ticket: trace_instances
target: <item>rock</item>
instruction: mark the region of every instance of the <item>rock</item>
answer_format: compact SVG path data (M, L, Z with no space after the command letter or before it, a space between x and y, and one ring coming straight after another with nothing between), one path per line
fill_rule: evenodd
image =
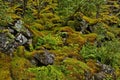
M97 60L97 64L96 62L97 66L101 69L100 70L97 74L94 75L100 75L102 72L102 74L111 76L111 78L115 80L116 78L116 76L114 68L113 68L109 65L103 64L98 61ZM103 76L106 78L107 78L107 76ZM102 80L104 79L99 79L101 80ZM98 79L94 79L97 80L98 80ZM101 76L102 76L102 75L101 74Z
M27 29L26 28L26 32L24 34L26 37L31 38L32 36L31 32Z
M15 40L19 42L21 46L22 45L24 44L28 41L26 37L20 33L16 38Z
M10 34L9 35L5 32L6 33L0 33L0 51L7 53L12 53L14 48L14 44L13 46L14 39L10 38L9 36L13 34L8 33Z
M108 74L114 74L115 70L109 65L103 64L98 61L96 62L98 63L96 63L99 68L100 66L101 71Z
M106 76L104 72L98 72L100 73L96 73L94 76L93 80L103 80L107 77Z
M23 27L23 23L22 20L17 20L15 24L15 28L19 33Z
M21 20L17 20L17 21L14 26L13 24L6 26L0 27L0 51L4 53L6 53L10 55L12 54L10 53L13 53L15 49L19 46L22 46L23 44L23 46L27 44L33 45L32 44L32 33L27 29L23 26L23 22Z
M38 65L36 66L46 65L50 65L54 63L54 57L56 57L52 54L51 54L46 50L44 50L44 53L38 53L34 55L32 60L31 60L33 64Z
M14 30L9 27L8 26L8 31L9 29L10 33L14 34L16 32Z

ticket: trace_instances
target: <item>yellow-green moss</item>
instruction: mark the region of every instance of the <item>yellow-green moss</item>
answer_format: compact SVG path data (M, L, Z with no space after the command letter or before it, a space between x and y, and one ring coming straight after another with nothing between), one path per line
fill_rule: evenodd
M108 31L112 33L116 36L120 37L120 28L114 28L110 27L109 29L108 27Z
M67 25L73 27L74 27L75 23L76 22L71 20L67 22Z
M63 62L64 67L65 65L64 70L65 68L64 74L67 76L65 77L69 79L67 80L84 80L85 79L84 74L85 71L91 71L90 67L87 66L89 65L85 65L87 64L83 62L75 59L70 58L66 58Z
M67 33L71 34L75 32L71 27L67 26L63 27L60 29L60 32L69 32Z
M41 24L34 22L34 24L33 22L31 26L34 28L35 28L40 31L40 30L44 30L44 26L41 25Z
M108 39L115 39L115 35L111 32L107 31L106 36Z
M86 21L87 22L92 25L93 24L95 24L101 21L101 19L99 17L98 19L92 18L89 17L84 15L85 14L78 12L80 13L76 13L75 16L79 17Z
M30 66L31 68L31 64L27 59L19 57L15 57L12 59L11 66L11 71L12 77L16 80L24 80L22 79L27 80L25 79L30 80L34 80L34 77L29 75L31 75L31 73L27 72L27 70Z
M96 64L96 61L95 61L91 59L87 60L87 63L86 63L91 69L91 73L93 74L98 72L99 70L99 69Z
M118 17L114 16L113 16L106 15L102 17L101 21L107 23L107 24L111 23L115 23L116 24L120 21Z
M97 37L97 34L95 33L89 33L91 34L84 35L84 36L88 42L94 43Z
M74 34L69 34L69 36L66 41L66 43L70 45L73 44L79 44L80 48L86 41L85 38L84 38L78 33L72 33Z
M24 46L19 46L17 49L15 56L16 55L22 57L24 57L25 51L25 50Z
M11 58L4 53L0 53L0 80L11 80L12 79L11 76L10 67L11 69L11 63L10 65Z

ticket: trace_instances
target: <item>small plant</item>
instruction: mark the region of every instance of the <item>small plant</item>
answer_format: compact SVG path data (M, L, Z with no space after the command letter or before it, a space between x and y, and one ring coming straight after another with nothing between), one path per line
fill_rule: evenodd
M36 80L52 80L50 79L55 80L64 80L64 76L61 71L56 68L55 66L50 65L46 67L45 66L36 68L30 68L27 70L36 74Z
M37 40L36 48L40 46L51 47L49 48L56 49L60 43L61 45L62 43L61 38L58 36L53 36L50 34L48 35L43 37L39 37Z
M114 40L112 41L107 41L102 43L104 44L100 47L95 46L97 45L93 45L87 44L83 46L81 52L80 50L80 54L84 57L85 60L92 58L93 59L98 60L103 63L105 64L112 65L112 66L119 65L120 58L119 54L120 56L120 51L119 47L120 49L120 44L119 40Z

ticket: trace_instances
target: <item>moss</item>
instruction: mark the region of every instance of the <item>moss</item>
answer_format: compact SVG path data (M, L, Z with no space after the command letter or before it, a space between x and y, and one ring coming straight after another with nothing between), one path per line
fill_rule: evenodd
M87 70L91 69L86 65L87 64L83 62L75 59L69 58L67 58L67 59L63 61L63 64L69 65L67 64L72 65L76 67L79 66L79 68L84 69L82 70L86 70L89 69Z
M71 34L75 32L73 29L68 26L64 26L66 27L62 27L60 30L60 32L67 32Z
M3 80L12 80L12 79L10 75L10 71L9 70L1 69L0 70L0 79Z
M78 54L79 50L80 50L79 45L75 44L76 45L65 46L57 48L59 49L53 50L51 50L49 51L55 55L55 64L60 64L63 60L67 58L67 57L75 59L82 60L82 57Z
M47 67L43 66L44 67L33 68L29 68L29 71L35 73L36 75L36 80L52 80L50 79L55 80L66 80L64 75L62 73L56 66L48 65Z
M44 15L47 19L51 19L54 18L54 14L52 13L44 13Z
M58 64L64 60L64 59L67 55L64 51L60 49L55 49L57 50L50 50L50 53L53 53L55 56L55 64Z
M111 40L115 39L115 35L111 32L107 31L106 36L109 40Z
M115 66L115 72L118 79L116 80L119 80L120 76L120 71L119 66Z
M106 16L103 16L101 21L108 24L116 24L120 21L118 17L114 16L104 15Z
M35 29L30 31L33 33L34 37L40 37L44 35L44 34Z
M67 25L73 27L74 27L75 23L74 21L68 21Z
M21 17L15 14L10 14L11 18L15 20L16 19L20 19Z
M84 15L85 14L78 12L80 13L76 13L75 16L76 16L83 19L84 20L91 25L95 24L101 21L101 19L99 17L98 19L92 18L89 17Z
M69 36L66 41L67 44L69 45L74 44L78 44L80 48L86 41L85 38L84 38L78 33L72 33L74 34L69 34Z
M120 37L120 29L118 28L114 28L110 27L109 29L108 27L108 31L114 34L115 37Z
M87 22L92 25L97 23L101 21L100 19L93 19L86 16L81 17Z
M23 46L19 46L17 49L15 56L16 55L20 57L24 57L25 53L25 47Z
M0 80L11 80L12 79L10 71L11 65L10 63L11 59L11 58L3 53L0 53Z
M84 36L88 42L94 43L97 37L97 34L95 33L89 33L91 34L84 35Z
M44 26L41 25L41 24L34 22L34 24L33 22L31 26L34 28L35 28L40 31L43 30L44 30Z
M87 64L81 61L75 60L77 59L68 58L64 60L62 64L63 65L63 69L61 66L63 73L67 76L65 77L69 80L84 80L85 79L84 74L85 71L90 71L90 68L86 65ZM65 71L64 72L64 70L65 70Z
M29 79L34 80L34 77L30 76L32 74L28 72L27 71L27 70L30 66L31 68L31 65L29 61L24 58L19 57L15 57L12 59L11 66L11 71L12 77L16 80L21 80L26 79L31 80Z
M51 19L51 22L55 24L57 23L58 24L62 22L59 16L55 15L55 17Z
M86 64L91 68L91 72L92 74L96 73L100 70L97 65L95 60L90 59L86 61L88 62Z

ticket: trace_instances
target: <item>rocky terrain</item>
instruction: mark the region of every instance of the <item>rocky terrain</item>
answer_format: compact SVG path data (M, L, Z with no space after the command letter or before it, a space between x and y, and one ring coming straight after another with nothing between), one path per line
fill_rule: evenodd
M0 80L120 80L120 23L120 0L0 0Z

